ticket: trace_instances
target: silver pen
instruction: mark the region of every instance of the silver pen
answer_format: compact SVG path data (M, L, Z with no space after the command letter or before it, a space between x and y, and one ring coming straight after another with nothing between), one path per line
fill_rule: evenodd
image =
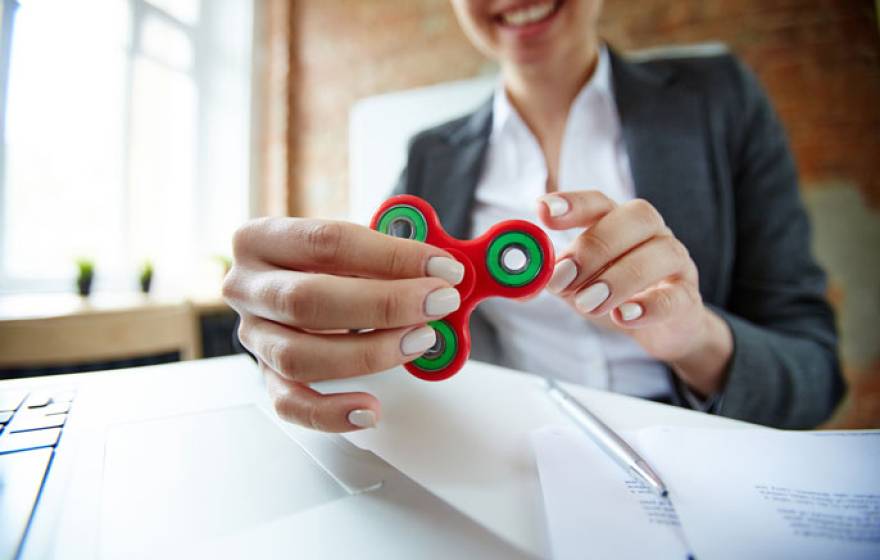
M559 386L553 379L547 378L547 389L550 396L557 404L607 455L613 459L627 472L631 472L641 479L661 497L666 497L668 493L666 486L644 459L624 440L571 395Z

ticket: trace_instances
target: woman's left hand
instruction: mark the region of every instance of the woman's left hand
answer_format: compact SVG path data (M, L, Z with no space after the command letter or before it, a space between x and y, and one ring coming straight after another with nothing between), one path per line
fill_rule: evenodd
M561 297L588 319L614 327L631 336L652 356L671 365L682 380L698 392L706 395L719 391L733 348L732 336L726 323L704 305L700 294L697 269L686 248L665 224L659 212L648 201L637 199L618 205L598 191L576 191L545 195L540 199L539 216L550 229L587 228L559 257L548 289Z

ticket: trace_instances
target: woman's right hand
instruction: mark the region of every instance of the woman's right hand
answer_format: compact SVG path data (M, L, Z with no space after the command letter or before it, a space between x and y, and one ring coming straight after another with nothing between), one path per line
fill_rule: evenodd
M278 415L286 420L327 432L343 432L374 426L380 417L380 404L374 396L364 392L321 394L308 386L312 382L374 373L414 360L436 343L435 331L425 324L457 310L460 304L459 292L452 287L461 281L465 269L446 252L432 245L392 237L351 223L311 219L285 218L262 218L247 223L236 232L234 240L234 264L223 283L224 298L241 316L238 334L243 345L257 358ZM354 330L375 329L358 335Z

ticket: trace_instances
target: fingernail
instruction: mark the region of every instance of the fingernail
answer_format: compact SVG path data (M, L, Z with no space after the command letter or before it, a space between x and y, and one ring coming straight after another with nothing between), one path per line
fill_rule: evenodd
M641 305L637 303L628 302L623 304L618 307L621 317L625 321L631 321L637 319L643 315L643 309Z
M428 276L444 279L454 285L456 285L462 281L465 270L464 265L453 259L446 257L432 257L428 260L426 269Z
M401 340L401 352L405 355L419 355L423 353L434 345L436 341L436 332L431 326L425 326L413 330L406 334Z
M610 294L610 290L607 284L603 282L598 282L579 292L575 297L575 305L583 312L587 313L591 312L602 304L607 299Z
M572 259L565 259L556 264L550 280L547 285L547 289L553 293L558 294L570 285L577 275L577 267Z
M551 217L558 217L563 215L570 210L570 204L565 198L555 195L546 195L540 199L547 207Z
M376 426L376 417L374 411L367 409L359 409L351 411L348 415L348 420L351 424L360 428L372 428Z
M429 316L441 316L446 315L458 309L460 305L461 301L459 292L454 288L442 288L432 292L425 298L424 305L425 314Z

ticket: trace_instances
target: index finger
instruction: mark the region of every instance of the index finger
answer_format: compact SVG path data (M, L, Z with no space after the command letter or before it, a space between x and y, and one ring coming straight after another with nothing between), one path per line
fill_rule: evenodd
M455 284L461 281L465 268L443 250L431 245L407 239L396 238L350 222L299 218L265 218L247 224L235 233L234 248L236 259L255 259L276 267L309 272L320 272L340 275L379 278L415 278L434 275Z

